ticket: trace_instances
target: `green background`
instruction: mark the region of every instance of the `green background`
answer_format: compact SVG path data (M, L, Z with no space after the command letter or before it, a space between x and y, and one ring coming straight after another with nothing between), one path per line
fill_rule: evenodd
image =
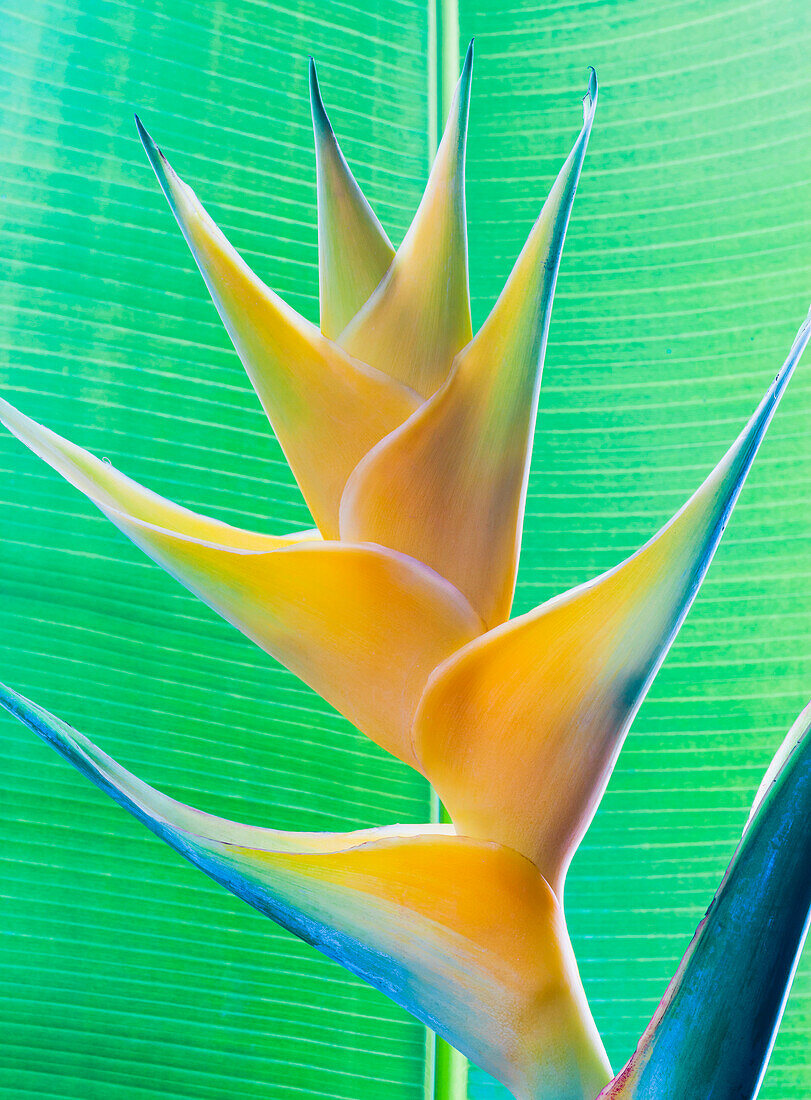
M523 610L617 562L674 512L730 443L777 369L811 300L811 19L806 0L468 3L361 3L0 0L1 257L0 386L17 405L167 495L232 522L283 532L307 523L306 511L140 148L130 116L134 108L254 268L307 317L317 318L314 170L306 86L306 56L317 57L325 97L351 165L395 242L400 240L423 187L442 84L437 51L477 35L468 176L473 322L485 317L578 127L587 64L599 70L600 105L563 261L544 377L516 610ZM4 1097L327 1097L414 1100L424 1095L425 1032L392 1004L210 883L92 789L22 728L4 721L0 816L0 1094ZM0 675L75 725L156 787L218 814L284 828L327 829L426 819L429 795L422 782L359 735L310 692L150 564L74 491L4 434L0 439ZM719 881L769 758L811 690L811 363L804 364L778 413L700 596L632 730L607 795L570 874L566 906L584 980L615 1068L628 1057ZM761 1096L767 1100L811 1097L811 961L805 953ZM474 1068L468 1088L473 1100L500 1093Z

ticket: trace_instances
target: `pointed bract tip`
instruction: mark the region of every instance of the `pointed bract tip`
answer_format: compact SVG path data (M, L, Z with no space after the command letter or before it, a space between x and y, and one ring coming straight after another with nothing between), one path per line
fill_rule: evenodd
M8 686L1 682L0 683L0 705L3 709L10 710L17 695Z
M809 333L811 333L811 307L799 329L795 340L795 344L802 344L804 346L808 341Z
M456 86L447 121L446 130L453 124L464 142L466 136L472 81L473 53L473 41L471 40L467 50L459 79Z
M598 95L598 82L595 67L589 67L589 77L587 90L583 100L584 112L584 118L588 118L590 114L593 114Z
M162 180L165 169L168 165L168 163L163 155L140 120L139 116L135 114L135 119L136 125L141 142L154 169L160 180Z
M775 404L781 395L811 339L811 309L798 330L787 358L765 398L764 403L769 399L773 400Z
M309 86L311 109L314 127L323 134L332 134L332 128L322 99L315 61L311 56L309 63Z
M466 52L461 72L460 82L469 85L471 80L474 51L474 40L471 39Z
M784 771L790 766L795 753L802 751L803 743L811 739L811 700L795 720L773 758L756 793L744 830L744 835L751 826L769 793L775 787Z
M176 213L176 190L182 183L161 151L155 143L136 114L135 121L141 141L161 188L164 193L172 211Z
M139 136L144 145L151 142L151 140L137 112L134 112L134 119Z
M0 708L42 736L41 730L35 723L36 719L42 715L41 708L0 681Z

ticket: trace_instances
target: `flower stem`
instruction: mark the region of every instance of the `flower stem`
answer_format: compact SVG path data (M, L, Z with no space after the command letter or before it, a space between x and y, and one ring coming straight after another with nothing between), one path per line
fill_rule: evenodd
M428 0L428 115L427 122L429 171L436 152L459 73L459 29L458 0ZM425 1100L467 1100L468 1063L466 1058L443 1039L428 1030L426 1040ZM431 796L431 820L446 822L450 819L433 790Z
M426 1100L467 1100L468 1060L441 1037L428 1028L426 1036L426 1055L425 1096ZM450 822L450 818L433 789L430 796L431 802L431 820L446 823Z

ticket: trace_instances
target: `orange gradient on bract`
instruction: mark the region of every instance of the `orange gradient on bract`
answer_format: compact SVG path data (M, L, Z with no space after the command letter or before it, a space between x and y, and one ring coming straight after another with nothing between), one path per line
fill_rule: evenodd
M182 508L146 489L97 458L18 412L6 402L0 402L0 418L21 440L93 501L131 540L196 595L312 687L383 748L417 768L410 735L412 717L426 680L435 666L483 630L483 625L461 595L446 581L416 561L382 547L322 541L316 531L281 538L242 530Z
M314 61L310 58L310 97L315 141L318 219L320 327L325 336L335 339L372 294L389 267L394 256L394 250L384 230L359 187L339 146L323 104Z
M460 831L504 843L531 858L561 897L566 869L599 804L628 728L703 579L765 431L811 333L811 321L802 328L783 367L738 439L686 505L638 552L611 571L478 638L436 670L421 702L413 730L416 755Z
M349 833L301 834L251 826L200 812L148 786L59 719L0 685L0 703L99 787L207 874L268 916L293 931L382 990L506 1083L521 1100L576 1100L595 1095L610 1078L610 1068L586 1002L559 902L535 867L520 855L496 844L456 836L448 825L400 826Z
M454 826L403 826L346 834L281 833L211 817L149 789L76 732L5 688L0 703L177 850L228 888L392 997L526 1100L593 1100L611 1073L583 992L561 909L566 868L599 803L628 727L700 584L769 420L811 332L811 320L802 327L784 367L744 432L687 505L648 544L614 569L510 623L535 417L556 276L597 102L596 75L591 71L581 130L499 298L477 336L471 337L463 176L473 56L470 48L423 199L396 253L352 175L329 124L312 62L310 76L318 197L321 330L291 309L251 271L138 124L152 166L318 526L282 537L237 528L168 501L2 402L0 417L17 437L82 492L138 546L202 600L307 683L378 744L429 777L453 816Z
M508 618L513 596L541 370L556 278L567 227L596 106L596 81L584 101L585 123L499 299L478 334L456 358L448 381L418 412L374 448L350 477L341 504L340 537L378 542L400 550L428 564L456 585L491 628Z
M340 494L351 471L374 444L409 416L420 403L416 393L374 368L351 357L287 305L255 276L204 210L193 191L179 179L141 126L141 136L158 178L230 336L269 419L319 529L325 537L336 537Z
M338 338L339 345L355 356L404 383L426 398L435 392L448 375L454 356L471 338L464 180L464 168L473 55L471 43L449 113L446 128L421 202L408 231L380 285Z

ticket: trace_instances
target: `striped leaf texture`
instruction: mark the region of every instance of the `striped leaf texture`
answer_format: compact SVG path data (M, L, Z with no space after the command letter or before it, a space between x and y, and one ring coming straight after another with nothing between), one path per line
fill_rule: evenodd
M427 166L427 26L423 4L302 3L4 2L0 6L2 153L2 388L5 395L165 496L236 525L280 535L313 523L152 172L132 121L135 109L248 262L287 302L318 323L316 176L308 82L308 54L317 57L323 95L353 170L393 239L400 240L422 192ZM0 1004L0 1096L77 1098L378 1097L414 1100L424 1094L425 1030L388 1000L226 894L65 773L4 728L4 781L0 786L3 874ZM344 829L428 818L428 791L416 774L372 745L320 698L152 565L82 499L5 437L0 442L4 614L0 628L3 672L10 681L78 724L103 717L107 748L162 788L223 816L286 829Z
M344 156L395 249L416 211L468 39L477 37L466 170L473 332L489 313L577 133L588 65L600 74L600 103L563 255L544 365L514 615L623 561L670 517L714 466L762 396L807 311L811 292L811 29L806 0L650 0L429 0L286 0L172 0L1 0L0 390L14 405L165 496L237 526L280 535L312 525L304 501L152 173L131 120L135 111L255 273L309 320L318 324L316 171L308 80L309 55ZM463 1099L463 1076L395 1004L230 896L143 831L19 726L4 722L0 820L0 1096L127 1100ZM59 477L5 433L0 436L1 679L78 727L149 784L213 814L275 829L343 831L427 820L431 797L424 780L365 738L314 693L152 565ZM768 762L808 695L811 677L811 373L806 362L788 390L699 595L631 730L606 795L566 880L566 914L586 992L615 1070L630 1058L717 888ZM811 960L805 951L784 1016L760 1100L803 1100L811 1094ZM468 1100L506 1100L505 1090L471 1065Z
M811 43L811 23L803 0L748 5L720 0L714 3L513 3L507 6L460 0L461 37L476 34L477 68L471 109L467 180L473 331L497 295L566 151L585 65L595 66L600 82L600 105L564 251L545 360L514 615L618 563L656 531L711 469L755 405L807 311L811 279L811 75L803 61ZM567 918L587 993L615 1071L620 1069L638 1043L724 873L766 767L796 715L808 701L811 679L811 373L804 363L771 427L704 585L629 734L601 808L572 865L566 887ZM811 1096L811 957L805 948L760 1100ZM472 1067L468 1091L475 1100L492 1100L505 1094Z

